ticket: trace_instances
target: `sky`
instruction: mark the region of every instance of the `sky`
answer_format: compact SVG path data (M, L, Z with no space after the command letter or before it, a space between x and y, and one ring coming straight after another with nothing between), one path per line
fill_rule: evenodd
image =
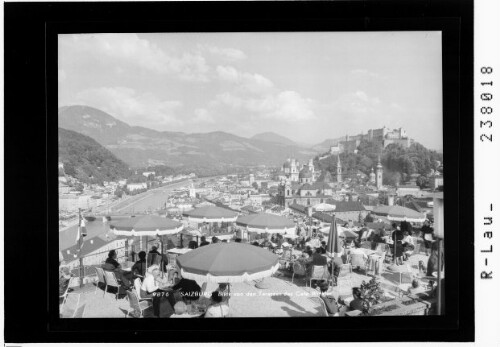
M404 128L410 137L432 149L442 150L442 74L441 33L434 31L421 32L353 32L209 33L93 34L59 35L59 106L86 105L98 108L127 123L163 131L180 131L188 133L223 131L246 137L269 131L285 136L299 143L317 144L326 139L362 133L381 127Z

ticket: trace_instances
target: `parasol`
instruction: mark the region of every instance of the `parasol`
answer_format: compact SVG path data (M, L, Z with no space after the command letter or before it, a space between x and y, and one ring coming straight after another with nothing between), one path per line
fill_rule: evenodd
M114 233L115 235L130 236L151 236L175 234L183 229L183 225L180 223L166 218L153 215L146 215L144 216L139 216L117 221L110 224L110 228Z
M175 258L178 266L182 277L200 282L231 283L261 279L273 275L278 269L280 265L278 261L279 256L259 247L248 244L233 242L235 243L217 243L198 248Z
M266 213L258 213L245 216L240 216L236 221L237 225L246 227L248 231L262 233L275 233L295 235L296 226L294 222L284 217Z
M235 222L238 216L238 212L232 211L231 210L215 206L203 206L205 207L200 207L193 210L184 212L182 216L188 217L190 222L200 223L231 222Z
M420 223L424 222L426 218L425 215L420 213L416 211L402 206L395 205L393 206L378 206L373 208L373 213L376 215L386 216L390 221L404 221Z
M322 203L315 205L313 208L314 211L321 212L333 212L336 208L336 206L334 205L323 203Z

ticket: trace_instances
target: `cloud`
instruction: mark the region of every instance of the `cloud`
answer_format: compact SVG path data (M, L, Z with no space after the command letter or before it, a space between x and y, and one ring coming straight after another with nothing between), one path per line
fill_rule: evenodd
M214 46L202 45L198 45L202 49L206 49L212 54L227 60L230 61L234 61L243 60L247 58L246 54L242 51L237 49L231 48L221 48Z
M183 125L183 121L178 116L176 112L182 107L182 103L178 101L166 100L161 100L151 93L146 93L138 94L134 89L119 87L114 88L108 87L86 89L78 93L74 98L70 104L82 104L95 107L102 110L123 121L132 125L139 125L156 129L168 130L170 127Z
M235 83L239 85L240 89L253 93L262 93L269 92L274 86L273 82L265 77L259 74L255 74L244 72L240 72L235 68L231 66L220 66L220 65L216 67L216 72L219 79L226 82Z
M381 104L381 100L377 97L370 97L366 92L358 90L358 91L352 93L348 93L341 95L339 99L335 102L335 106L341 110L348 113L355 114L366 114L371 112L376 113L375 110L376 107Z
M185 53L181 55L177 55L168 54L155 44L145 39L141 39L135 34L76 34L72 35L60 35L60 49L62 61L68 60L85 55L86 59L91 58L97 63L102 64L107 62L115 67L119 64L126 64L136 66L140 68L162 74L171 74L175 75L182 80L208 82L208 73L210 69L205 59L202 55L195 53Z
M316 118L313 109L314 104L313 100L307 98L303 98L300 94L294 91L284 91L277 93L269 94L257 97L244 97L235 95L231 93L224 93L217 95L216 99L209 104L213 107L227 106L235 110L243 110L251 112L255 116L261 119L272 119L286 121L302 121L311 120Z
M195 116L192 120L193 123L215 123L215 121L209 111L203 108L199 108L194 111Z

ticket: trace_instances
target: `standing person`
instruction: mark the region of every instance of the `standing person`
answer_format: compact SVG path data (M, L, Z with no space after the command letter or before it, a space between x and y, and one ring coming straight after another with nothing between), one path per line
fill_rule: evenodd
M392 238L394 243L391 247L394 253L394 257L396 265L402 265L403 263L402 257L403 255L403 248L402 241L404 237L404 235L399 226L398 227L396 223L393 223L392 225L394 229L392 233Z
M430 226L430 223L427 219L421 229L422 238L424 239L424 243L426 255L429 255L429 251L431 247L433 239L433 235L434 231Z
M434 276L433 273L438 271L438 251L439 243L437 242L433 242L431 248L431 253L428 260L427 264L427 268L426 275L429 276ZM441 270L443 269L444 265L444 254L442 254L441 259Z

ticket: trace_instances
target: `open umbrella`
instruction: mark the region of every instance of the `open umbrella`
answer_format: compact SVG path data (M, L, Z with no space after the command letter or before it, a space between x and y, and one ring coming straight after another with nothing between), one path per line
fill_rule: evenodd
M386 216L390 221L404 221L420 223L424 222L426 218L425 215L416 211L402 206L395 205L393 206L380 206L374 207L372 212L376 215L382 216Z
M140 248L142 248L142 236L159 236L176 234L183 229L183 225L180 223L167 218L153 215L146 215L144 216L140 216L119 220L110 224L110 228L115 235L130 236L139 236L141 245ZM163 258L163 241L162 239L161 252Z
M205 207L200 207L193 210L184 212L182 216L188 217L190 222L201 223L208 222L206 223L225 222L235 222L238 216L238 212L232 211L231 210L215 206L203 206Z
M110 228L114 233L115 235L130 236L151 236L175 234L183 229L183 225L180 223L166 218L153 215L146 215L144 216L139 216L117 221L110 224Z
M260 213L244 216L240 216L236 221L237 225L246 227L248 231L262 233L270 233L291 234L295 234L296 226L294 222L284 217L266 213Z
M181 277L201 282L230 283L241 282L260 279L271 276L279 269L279 256L259 247L248 244L238 243L233 243L217 243L198 248L182 255L176 258L177 264L181 272Z
M323 203L322 203L315 205L313 208L314 211L321 212L331 212L335 210L336 206L334 205Z

